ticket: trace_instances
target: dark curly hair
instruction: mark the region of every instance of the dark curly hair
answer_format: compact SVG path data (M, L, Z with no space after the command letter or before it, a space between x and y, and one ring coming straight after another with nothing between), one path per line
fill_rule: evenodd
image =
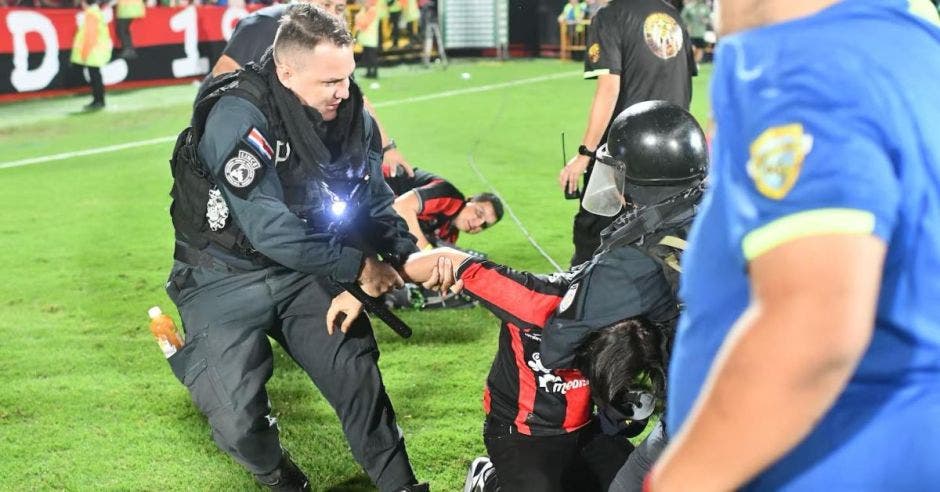
M576 351L575 366L589 379L595 401L602 405L613 405L630 400L630 391L648 391L661 400L665 398L668 349L670 341L669 330L652 323L645 318L635 317L616 322L593 333Z

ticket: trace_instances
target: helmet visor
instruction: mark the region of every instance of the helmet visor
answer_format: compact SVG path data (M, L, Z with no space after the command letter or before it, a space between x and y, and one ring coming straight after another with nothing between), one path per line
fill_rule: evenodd
M611 217L619 213L625 203L623 192L624 188L625 166L611 157L606 144L598 149L595 165L585 190L582 205L585 210L597 215Z

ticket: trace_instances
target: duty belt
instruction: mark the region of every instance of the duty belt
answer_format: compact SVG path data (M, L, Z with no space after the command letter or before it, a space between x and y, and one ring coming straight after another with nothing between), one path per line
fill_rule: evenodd
M252 266L256 268L239 268L222 259L217 257L206 251L193 248L177 242L174 249L174 259L193 266L212 269L223 269L230 272L243 272L275 265L277 264L259 253L250 258L239 258L235 260L243 264L247 267Z

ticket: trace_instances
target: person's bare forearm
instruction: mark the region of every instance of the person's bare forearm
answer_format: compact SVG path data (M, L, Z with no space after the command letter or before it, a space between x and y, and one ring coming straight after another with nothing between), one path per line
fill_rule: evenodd
M873 331L885 244L874 236L844 235L812 236L788 242L752 260L748 266L751 279L751 304L728 334L690 414L655 467L651 482L653 491L694 490L733 490L748 482L802 441L830 408L844 388L869 345Z
M600 75L589 114L588 123L582 142L586 146L592 150L596 150L613 115L619 95L619 76L611 75Z
M389 138L377 115L373 106L369 100L364 95L363 99L364 105L368 112L372 116L380 135L383 148L389 143Z
M785 312L763 313L753 310L745 313L731 333L695 409L659 463L652 482L656 491L687 490L689 483L695 483L695 489L700 491L737 489L783 455L806 436L841 392L863 352L847 355L818 340L818 334L827 329L826 323L810 324Z
M409 231L416 239L417 246L421 251L431 245L421 230L417 207L418 200L413 190L396 199L393 204L393 208L398 215L405 221Z
M438 265L438 261L442 256L450 259L455 267L471 256L469 254L450 248L437 248L435 249L412 254L403 267L403 271L406 277L412 282L417 283L421 283L430 279L436 266Z

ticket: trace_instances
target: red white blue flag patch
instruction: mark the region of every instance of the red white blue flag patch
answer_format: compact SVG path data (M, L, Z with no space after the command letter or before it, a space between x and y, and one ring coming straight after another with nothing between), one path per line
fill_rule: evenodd
M259 130L253 126L245 137L246 142L256 150L260 156L265 158L269 161L273 158L273 150Z

